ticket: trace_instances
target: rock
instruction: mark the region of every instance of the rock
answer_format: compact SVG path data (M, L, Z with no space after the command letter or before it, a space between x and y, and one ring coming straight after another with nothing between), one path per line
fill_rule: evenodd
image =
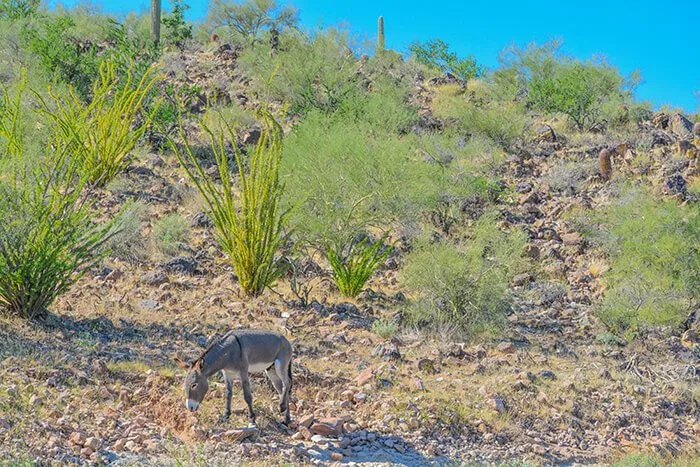
M381 344L376 346L373 352L372 356L378 356L385 360L390 360L401 361L402 357L398 347L394 344L381 345Z
M670 116L663 112L658 112L653 115L652 120L652 124L657 128L663 130L667 129L669 125L670 120Z
M190 274L190 275L194 273L198 265L197 261L192 258L188 257L176 257L164 263L160 264L160 267L169 272L175 273L186 274Z
M690 137L693 132L693 123L681 114L677 113L670 117L669 125L672 132L679 136L684 137Z
M516 350L514 345L510 342L501 342L497 347L499 351L503 353L510 354L514 353Z
M92 370L99 375L104 375L109 374L109 370L104 361L101 360L96 358L92 363L91 366Z
M71 434L69 438L69 442L75 445L79 446L83 446L85 444L87 437L81 432L76 431Z
M527 273L521 273L523 274L518 274L513 277L512 282L514 286L521 286L531 281L532 277L531 274Z
M153 286L158 286L164 283L168 282L168 277L164 272L160 270L155 270L157 271L152 271L145 274L140 277L139 281L143 284Z
M120 452L124 450L125 448L126 440L122 438L122 439L117 440L113 445L112 447L114 450L115 451Z
M146 310L153 311L160 309L162 306L160 303L154 300L148 299L141 299L139 302L140 307Z
M307 428L309 428L312 424L314 420L314 416L312 415L308 415L298 420L298 422L299 426L303 426Z
M161 157L156 154L150 154L146 157L150 165L155 168L163 167L165 166L165 162L164 161Z
M243 134L242 139L242 144L247 146L250 145L255 145L259 141L261 134L261 129L254 127L249 129Z
M331 452L330 455L330 459L333 461L340 461L342 460L344 456L341 453L337 452Z
M126 442L124 446L124 450L130 452L134 452L138 450L138 444L132 440L130 440Z
M540 252L539 248L535 245L531 244L528 244L525 249L525 255L535 260L538 260L540 256Z
M497 395L492 396L487 400L489 406L498 413L502 413L506 412L507 408L504 399Z
M102 444L101 440L95 437L90 437L85 440L85 442L84 446L88 447L93 450L91 451L95 451L99 450Z
M342 434L343 426L343 420L339 418L324 418L313 424L310 428L311 433L320 435L325 436L337 436Z
M533 188L533 184L530 182L526 181L524 182L520 182L515 186L515 190L517 193L521 193L521 194L530 192Z
M663 131L659 130L653 130L651 133L652 138L651 147L653 148L659 146L664 146L669 145L673 143L673 139L668 134Z
M350 390L346 390L341 393L341 398L342 396L343 400L350 402L354 402L354 391Z
M94 451L89 447L84 447L84 448L80 450L80 455L83 457L90 457L93 453Z
M192 227L206 228L213 227L213 223L209 217L204 211L201 211L196 214L193 217L191 224Z
M562 242L566 245L572 246L579 245L583 242L583 240L581 236L578 232L572 232L570 233L564 234L561 236Z
M363 386L375 380L376 370L370 367L364 370L356 377L355 381L358 386Z
M232 441L242 441L242 440L257 436L259 432L258 428L252 427L245 427L224 432L221 436L226 439Z
M684 194L687 189L687 182L680 173L675 173L668 178L666 182L666 186L668 190L671 194Z
M541 378L546 379L552 380L556 379L556 377L555 373L549 370L541 370L538 374Z
M555 142L557 139L556 135L553 129L550 125L544 124L537 128L535 137L534 137L533 141L537 143L544 142Z
M693 126L693 131L692 129L693 134L696 138L700 139L700 122L696 122Z
M120 278L123 277L124 273L120 270L118 269L114 269L105 277L105 281L110 282L114 282Z

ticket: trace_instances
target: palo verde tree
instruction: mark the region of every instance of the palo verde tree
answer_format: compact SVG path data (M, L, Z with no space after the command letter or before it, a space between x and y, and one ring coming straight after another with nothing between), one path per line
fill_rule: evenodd
M483 67L477 63L473 56L469 56L465 58L461 58L454 52L449 49L449 45L445 42L439 39L434 39L425 43L415 42L409 46L409 49L415 57L417 61L429 67L437 69L445 73L450 73L466 83L471 79L479 77L483 75L484 71Z
M247 0L236 2L229 0L212 0L210 4L207 22L211 29L222 27L228 28L238 34L247 42L255 42L265 30L279 30L290 27L294 27L298 22L298 12L296 8L290 5L281 5L275 0Z

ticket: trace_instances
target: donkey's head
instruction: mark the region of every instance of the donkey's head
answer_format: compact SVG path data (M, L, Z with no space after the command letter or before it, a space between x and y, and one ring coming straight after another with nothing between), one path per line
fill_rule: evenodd
M185 405L188 410L193 412L197 410L200 404L204 398L208 390L208 378L202 374L202 367L203 363L202 358L188 364L176 357L174 359L181 368L188 370L184 386L186 401Z

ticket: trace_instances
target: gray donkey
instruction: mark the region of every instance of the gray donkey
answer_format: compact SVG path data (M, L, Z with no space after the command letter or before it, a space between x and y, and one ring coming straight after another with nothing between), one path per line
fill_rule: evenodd
M195 360L188 364L176 357L174 359L180 367L188 370L185 383L186 408L193 412L197 410L208 390L208 377L221 370L226 384L226 410L221 419L225 421L230 417L233 380L239 377L248 409L248 414L251 424L255 422L249 378L249 372L265 372L280 396L280 412L285 414L285 424L290 423L289 401L292 384L291 362L292 358L292 347L289 341L279 333L263 330L236 330L229 332L214 342Z

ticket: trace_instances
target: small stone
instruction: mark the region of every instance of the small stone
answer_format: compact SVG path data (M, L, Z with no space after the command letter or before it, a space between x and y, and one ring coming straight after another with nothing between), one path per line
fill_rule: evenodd
M88 447L94 451L96 451L100 449L102 443L101 442L98 438L94 437L89 437L91 438L87 438L84 445Z
M576 232L571 232L573 233L568 233L561 236L562 242L566 245L572 246L579 245L581 244L583 240L580 234Z
M503 353L510 354L514 353L516 350L514 345L510 342L501 342L497 347L499 351Z
M355 381L358 386L363 386L371 382L375 379L375 375L376 373L374 369L370 367L364 370L356 377Z
M354 392L350 390L346 390L341 393L341 397L346 401L353 402L354 400Z
M105 281L111 282L115 282L125 274L122 271L118 269L114 269L105 277Z
M124 439L119 439L114 443L112 447L113 447L114 451L120 452L124 450L125 448L126 440Z
M157 271L152 271L145 274L140 277L139 281L145 285L156 286L161 285L168 282L168 278L166 274L161 270L155 270Z
M154 300L148 299L140 299L139 304L143 309L152 311L160 309L162 307L160 303Z
M298 424L307 428L309 428L312 424L314 420L314 416L313 415L309 415L299 419Z
M343 459L343 455L341 453L337 452L331 452L330 455L330 459L334 461L340 461Z
M85 448L81 449L80 454L82 457L90 457L93 453L94 451L89 447L83 447Z
M552 380L556 379L556 377L555 373L549 370L541 370L538 374L541 378L546 379Z
M76 431L71 434L69 438L69 442L76 445L80 446L84 445L87 438L86 437L83 433Z
M496 395L489 397L488 402L489 406L498 413L502 413L506 412L507 408L505 402L502 397Z
M433 374L438 372L436 368L435 364L432 359L426 358L422 358L417 362L417 366L419 370L424 372Z
M521 273L523 274L518 274L513 277L512 282L514 286L521 286L531 281L531 275L528 273Z
M198 265L197 261L192 258L188 257L181 256L179 257L175 257L164 263L160 264L160 267L169 272L183 274L194 274Z
M133 452L138 450L138 445L132 440L130 440L125 443L124 448L125 451Z
M222 437L232 441L239 441L256 436L259 432L258 428L252 427L243 428L231 430L225 432L221 435Z

